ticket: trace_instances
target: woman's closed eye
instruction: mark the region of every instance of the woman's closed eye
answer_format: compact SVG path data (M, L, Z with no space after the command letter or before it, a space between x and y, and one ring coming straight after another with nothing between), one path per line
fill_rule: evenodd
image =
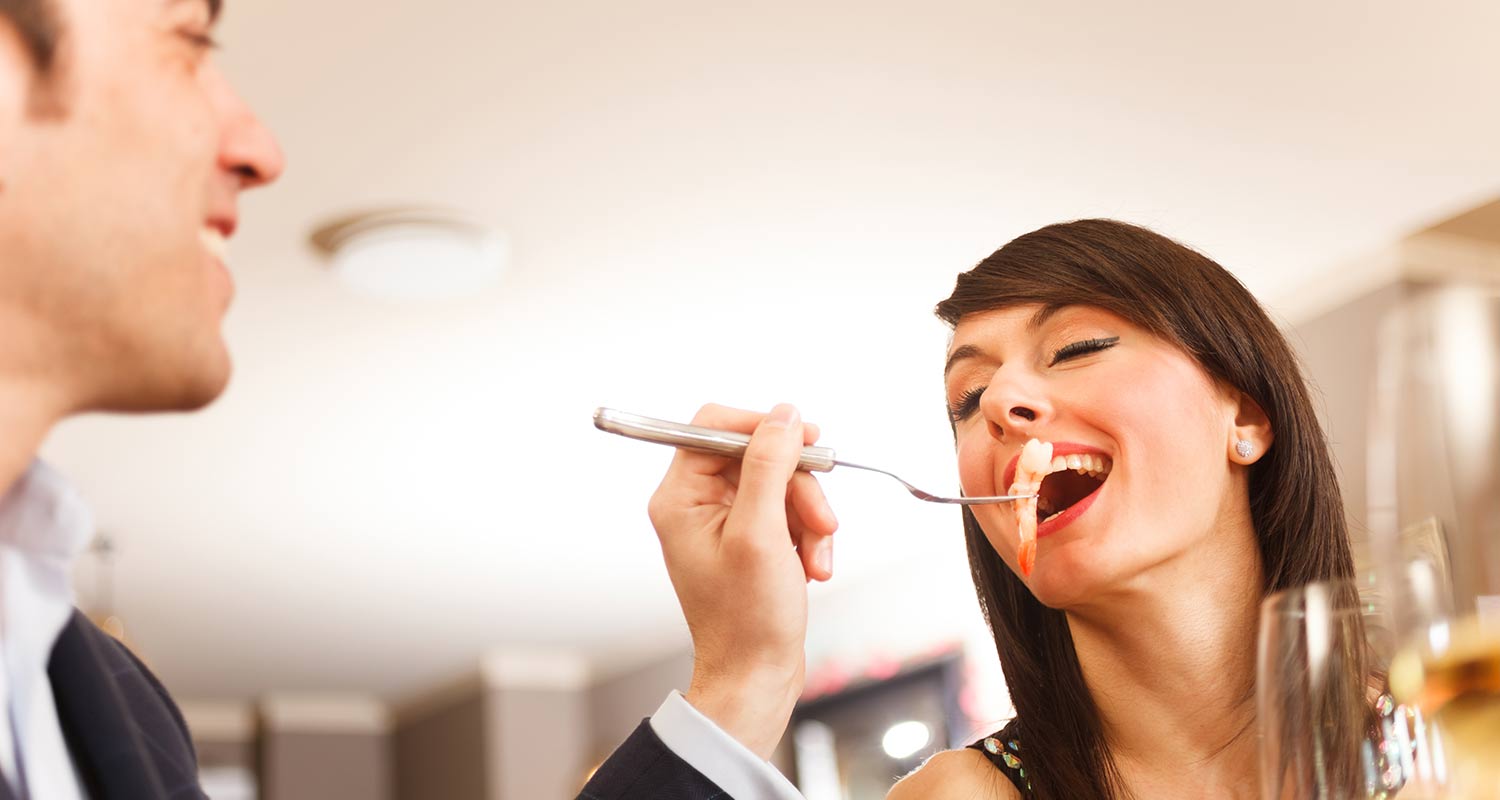
M1054 367L1066 361L1106 350L1119 343L1119 337L1100 337L1076 341L1063 346L1054 353L1047 366ZM949 407L950 422L955 424L969 418L977 410L980 399L987 387L981 386L967 390L953 403Z
M1093 338L1072 342L1058 349L1054 354L1048 366L1055 366L1062 362L1075 358L1109 349L1119 343L1119 336L1111 337Z
M962 394L956 402L950 405L949 410L950 422L955 424L966 419L976 411L981 396L987 387L980 386L969 390Z

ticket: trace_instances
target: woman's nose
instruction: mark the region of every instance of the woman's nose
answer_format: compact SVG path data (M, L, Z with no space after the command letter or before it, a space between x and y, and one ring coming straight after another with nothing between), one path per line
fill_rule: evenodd
M1049 412L1047 403L1038 388L1030 385L1023 379L1002 377L998 372L981 398L981 408L987 420L990 434L997 439L1003 439L1007 432L1023 433L1045 419Z

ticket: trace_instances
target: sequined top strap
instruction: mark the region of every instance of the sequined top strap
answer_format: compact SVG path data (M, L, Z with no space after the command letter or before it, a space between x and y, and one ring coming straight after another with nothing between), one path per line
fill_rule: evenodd
M1031 796L1031 787L1028 772L1023 763L1023 755L1017 722L1013 720L1005 728L968 746L978 750L1010 780L1024 797Z

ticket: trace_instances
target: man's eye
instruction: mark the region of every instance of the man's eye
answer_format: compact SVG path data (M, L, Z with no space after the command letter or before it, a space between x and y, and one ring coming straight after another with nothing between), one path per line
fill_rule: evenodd
M201 31L194 31L189 30L180 32L181 36L192 45L203 50L212 50L220 48L219 42L209 33Z
M977 387L966 392L953 404L949 408L950 421L955 424L968 418L977 410L980 399L986 387Z
M1109 337L1105 338L1093 338L1070 343L1060 348L1054 354L1048 366L1054 366L1069 359L1109 349L1114 346L1120 341L1119 337Z

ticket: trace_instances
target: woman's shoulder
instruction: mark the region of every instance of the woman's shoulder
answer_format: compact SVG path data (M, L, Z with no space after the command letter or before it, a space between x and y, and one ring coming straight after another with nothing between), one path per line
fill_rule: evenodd
M970 748L940 752L933 756L920 767L897 783L887 796L887 800L1019 800L1021 794L990 762L980 751Z

